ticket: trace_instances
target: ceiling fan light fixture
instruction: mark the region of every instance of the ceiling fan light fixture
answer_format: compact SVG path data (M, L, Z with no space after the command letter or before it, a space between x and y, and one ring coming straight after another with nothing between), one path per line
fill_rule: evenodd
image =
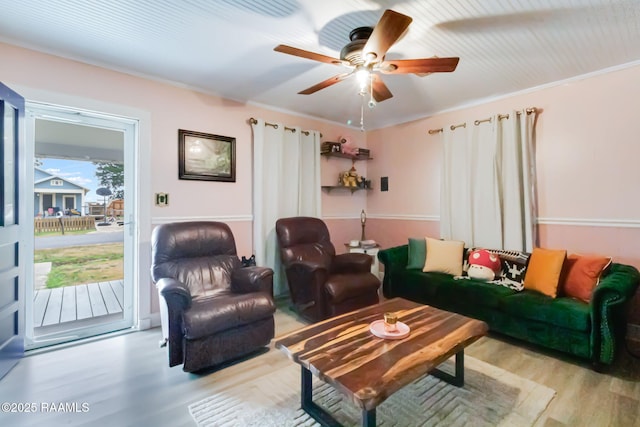
M370 79L370 70L366 68L362 67L361 67L355 72L356 76L361 92L364 92L368 85L369 85Z

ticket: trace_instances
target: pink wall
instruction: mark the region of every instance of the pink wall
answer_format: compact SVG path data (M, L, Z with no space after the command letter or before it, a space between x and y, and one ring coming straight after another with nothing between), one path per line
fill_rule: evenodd
M367 228L372 230L372 237L384 248L407 244L408 237L419 237L421 238L428 237L439 238L439 223L436 221L410 220L404 220L373 219L367 222Z
M538 107L540 113L536 128L537 190L540 246L561 247L574 251L610 254L618 261L640 266L640 199L637 188L640 178L638 163L640 156L640 121L636 118L640 107L640 65L567 82L475 106L388 128L369 132L367 141L370 149L378 155L369 168L371 176L390 176L390 189L389 193L374 192L368 199L368 210L371 215L381 217L380 226L373 232L378 241L401 242L411 235L424 235L424 229L437 230L437 221L427 225L417 221L407 221L408 215L430 220L439 215L440 149L442 134L428 135L428 130L465 122L472 126L473 120L528 107Z
M337 253L343 253L347 252L345 245L349 243L352 240L359 240L361 235L361 223L359 219L324 219L330 231L332 243L334 244ZM366 230L368 230L368 221Z
M612 227L576 226L568 225L551 225L543 224L539 226L540 244L550 248L565 248L569 253L598 254L612 256L615 262L630 264L640 269L640 228Z
M376 155L369 168L371 176L375 178L375 191L369 196L367 208L371 214L386 216L406 216L410 215L435 216L439 215L440 145L427 136L428 126L422 120L374 131L368 133L368 147ZM388 177L390 191L380 192L380 177Z

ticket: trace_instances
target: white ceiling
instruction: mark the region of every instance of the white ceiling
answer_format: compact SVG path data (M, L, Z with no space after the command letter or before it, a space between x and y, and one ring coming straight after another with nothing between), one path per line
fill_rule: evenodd
M36 118L34 135L35 143L35 158L57 158L101 162L107 162L124 163L124 133L120 131L72 123L66 123L58 121Z
M347 42L349 30L359 26L374 26L385 9L389 8L414 18L408 31L388 52L387 59L460 56L457 71L420 77L413 75L384 75L383 79L395 96L365 112L366 128L378 128L431 115L438 112L625 64L636 63L640 60L640 0L331 0L0 0L0 40L10 43L117 70L164 80L243 102L258 104L342 123L359 123L361 102L355 80L349 79L311 95L298 95L297 92L343 71L340 67L274 52L272 48L281 43L335 57Z

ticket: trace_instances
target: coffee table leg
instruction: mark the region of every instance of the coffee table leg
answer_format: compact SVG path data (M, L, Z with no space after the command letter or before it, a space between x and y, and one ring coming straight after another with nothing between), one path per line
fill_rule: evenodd
M319 423L322 427L341 427L342 425L323 409L312 401L313 388L312 387L312 374L308 369L303 366L301 368L301 406L303 410ZM375 427L376 423L376 411L375 408L371 410L362 410L362 427Z
M438 378L455 386L460 387L464 386L464 350L460 350L455 356L455 375L452 375L446 372L444 372L436 368L430 374Z
M369 410L363 410L362 413L362 427L375 427L376 425L376 408Z

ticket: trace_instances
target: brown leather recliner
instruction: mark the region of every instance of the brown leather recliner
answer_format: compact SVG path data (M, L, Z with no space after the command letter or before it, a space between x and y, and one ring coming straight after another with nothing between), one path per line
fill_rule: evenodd
M374 304L378 302L379 279L370 272L372 260L370 256L362 253L348 253L336 255L326 224L321 219L310 217L293 217L279 219L276 223L276 229L282 262L285 269L292 302L295 310L302 316L312 321L318 321Z
M263 267L243 267L237 256L234 236L225 223L202 221L164 224L154 228L152 236L152 261L151 274L159 293L164 337L168 342L170 367L183 363L183 371L192 372L216 365L248 354L268 345L274 336L273 270Z

